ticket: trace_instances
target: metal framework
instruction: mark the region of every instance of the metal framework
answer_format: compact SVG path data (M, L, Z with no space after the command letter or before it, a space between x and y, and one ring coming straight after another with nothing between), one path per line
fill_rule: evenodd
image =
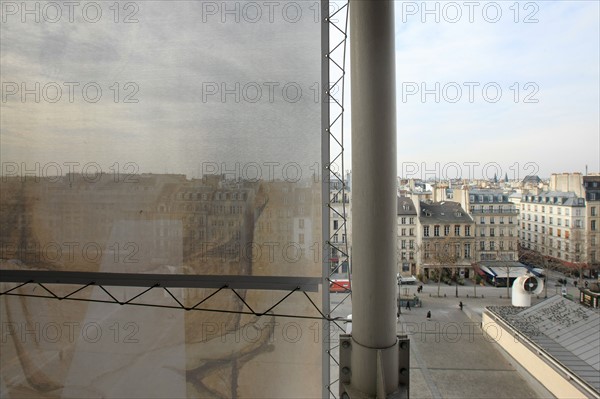
M346 60L349 2L330 3L323 1L324 10L323 15L327 15L323 28L324 51L323 82L327 82L326 99L323 105L323 118L327 123L325 128L323 144L324 172L323 195L329 197L323 212L323 235L328 238L325 243L323 265L323 273L326 285L335 284L332 277L344 263L350 263L347 239L340 243L332 238L341 232L347 238L347 212L344 197L347 183L344 178L345 164L344 155L344 117L345 113L344 92L346 72ZM339 377L331 378L331 367L339 368L340 362L335 356L339 351L339 342L327 339L323 343L323 380L324 384L323 397L337 397ZM330 319L324 323L323 337L331 337L331 329L335 328L342 333L345 329L331 315L338 307L351 298L351 284L349 291L335 307L331 308L330 295L324 283L323 300L323 313ZM335 249L341 255L339 264L332 269L329 260L331 252ZM342 221L336 230L330 232L330 218L335 215ZM331 205L340 194L342 199L342 214ZM332 192L332 185L335 181L337 189Z
M61 271L45 271L5 270L0 273L0 282L23 282L61 284L96 285L142 287L189 288L216 288L272 290L318 292L320 282L319 278L306 277L225 275L158 274L130 273L81 272Z
M319 291L320 278L301 277L247 276L218 276L114 273L74 272L46 271L5 270L0 273L0 282L18 284L13 287L1 292L0 296L15 296L113 304L135 306L140 306L223 313L247 314L258 316L268 315L278 317L324 320L333 321L324 315L307 293ZM259 311L252 308L236 290L248 290L246 289L288 291L283 297L265 310ZM316 311L315 315L280 314L274 313L276 307L297 291L302 293ZM233 292L246 310L240 311L200 307L219 292L227 290ZM193 306L185 306L168 288L210 288L215 290ZM143 296L154 289L162 289L173 299L172 304L140 302ZM126 300L119 300L106 288L111 286L130 287L141 287L146 289ZM80 296L89 287L99 287L106 295L106 300ZM57 294L58 290L47 285L79 285L66 295ZM22 293L19 289L37 285L44 290L39 293Z

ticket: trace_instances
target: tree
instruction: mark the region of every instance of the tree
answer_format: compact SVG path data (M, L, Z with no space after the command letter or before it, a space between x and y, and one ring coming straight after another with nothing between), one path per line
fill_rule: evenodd
M583 275L584 269L589 269L588 260L588 250L586 241L588 242L591 240L585 238L591 234L585 232L582 228L573 228L571 231L570 248L569 254L578 275L578 285L581 287L583 283Z
M473 277L474 285L473 283L474 291L474 296L477 297L477 286L479 283L478 279L480 280L481 278L479 274L479 267L477 266L477 262L472 262L471 266L474 274Z
M449 235L442 240L435 240L433 251L431 251L431 258L437 272L438 285L437 290L437 295L440 296L440 288L442 276L445 267L450 267L455 265L460 257L460 253L457 253L455 245L460 243L460 241L453 240Z
M474 245L473 252L473 262L471 262L471 268L473 271L474 293L474 297L477 297L477 293L478 277L480 280L479 269L480 271L479 265L477 260L479 256L479 252L477 250L475 246Z

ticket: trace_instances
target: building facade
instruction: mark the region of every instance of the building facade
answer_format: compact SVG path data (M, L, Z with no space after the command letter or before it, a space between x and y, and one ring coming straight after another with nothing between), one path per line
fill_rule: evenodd
M600 221L600 174L593 174L585 176L579 173L563 173L552 175L549 182L549 191L532 190L523 194L519 207L522 213L519 223L521 244L523 248L535 250L546 257L557 261L566 266L578 269L589 269L591 274L596 276L600 268L598 250L600 239L599 225Z
M572 192L547 191L536 193L529 193L523 196L521 201L520 236L521 247L539 252L543 255L568 263L575 263L582 262L585 251L585 199Z
M585 193L586 207L586 252L586 259L591 269L597 273L600 269L600 182L600 174L583 176L583 185Z
M468 209L475 222L475 228L477 260L481 261L498 260L507 260L512 261L518 259L518 211L515 205L509 201L509 195L501 190L485 189L475 189L469 191L468 200Z
M0 188L3 206L0 212L0 258L19 259L32 266L62 270L96 271L103 260L109 259L118 266L124 264L144 270L164 265L185 265L188 271L229 274L240 264L251 261L257 269L277 266L282 274L298 274L298 264L311 263L311 273L320 270L321 227L320 223L321 199L317 184L311 181L291 182L282 181L256 182L226 179L220 175L209 175L199 179L188 179L183 175L131 175L131 181L117 181L110 175L101 176L93 181L83 175L70 175L53 178L34 178L24 181L18 177L3 180ZM208 264L214 264L214 270L206 270Z
M398 251L398 271L402 276L406 277L417 274L417 223L418 221L416 208L411 198L405 197L398 197L397 205L398 235L398 241L397 245Z
M446 269L453 275L457 274L461 277L469 277L470 270L474 261L475 223L469 214L461 207L460 203L448 201L439 202L420 202L418 210L418 227L417 231L419 252L418 273L429 279L434 270Z

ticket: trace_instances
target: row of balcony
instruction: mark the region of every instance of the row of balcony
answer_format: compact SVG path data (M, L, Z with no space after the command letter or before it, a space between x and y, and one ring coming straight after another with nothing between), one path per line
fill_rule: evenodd
M516 215L520 212L516 209L495 209L491 210L487 209L474 209L469 213L476 214L489 214L512 215Z

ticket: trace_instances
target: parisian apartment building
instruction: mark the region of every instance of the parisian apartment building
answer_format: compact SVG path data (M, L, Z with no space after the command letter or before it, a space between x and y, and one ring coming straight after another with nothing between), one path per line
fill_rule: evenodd
M458 202L448 201L438 202L419 202L419 225L417 231L418 237L420 267L419 273L428 279L433 269L443 267L451 270L453 274L468 278L472 265L475 260L475 224L472 217L466 212Z
M478 261L518 261L518 209L509 199L510 193L502 189L459 189L454 191L454 196L459 199L464 208L468 210L475 223L476 251Z
M463 277L469 277L471 266L475 259L475 225L473 219L458 202L450 201L433 201L431 193L425 192L413 192L398 197L397 205L398 241L398 272L405 277L410 275L428 277L433 269L446 268Z
M569 263L580 262L584 253L585 241L585 199L572 192L550 191L530 192L523 196L521 202L520 235L521 245L525 248L539 252L543 255Z
M451 233L453 222L439 220L432 223L440 205L456 203L471 219L470 240L467 252L470 262L483 262L504 261L519 262L519 247L535 251L549 259L567 266L587 264L593 269L598 269L600 234L600 175L573 174L555 174L548 180L544 181L536 177L520 184L516 189L492 184L483 188L464 185L451 187L444 183L424 185L419 182L407 182L406 189L400 191L398 203L398 224L399 272L405 275L418 275L435 266L431 265L432 243L438 237L447 237L446 230ZM461 258L465 259L464 245ZM423 213L427 207L430 215ZM416 232L416 237L411 236L411 231ZM449 212L444 212L444 217L448 217ZM430 250L426 251L428 242Z
M593 270L598 270L599 266L598 253L599 232L600 188L600 174L583 176L579 173L564 173L562 174L553 174L550 179L548 190L533 189L523 195L520 202L520 237L522 245L526 248L535 250L548 257L558 260L567 265L574 266L586 264Z
M418 214L412 199L405 196L399 196L397 200L398 243L397 247L399 268L399 273L404 276L417 275L417 247L418 239L417 234Z
M595 175L590 175L582 177L586 204L586 239L588 243L586 245L587 249L586 258L591 267L597 271L600 269L600 187L600 174Z
M189 269L200 269L204 272L228 273L224 265L231 265L232 270L240 264L251 260L257 274L265 267L279 267L281 274L295 272L303 258L320 270L321 224L312 222L321 214L321 196L313 181L289 182L284 181L258 182L225 179L222 175L209 175L199 179L188 179L185 175L144 174L131 176L131 181L115 181L114 176L104 175L93 181L79 174L52 178L29 178L24 181L19 177L2 179L0 192L3 205L0 215L0 258L20 259L32 266L96 271L103 260L110 259L118 266L125 264L144 270L163 265L184 265ZM215 270L205 268L212 262Z

